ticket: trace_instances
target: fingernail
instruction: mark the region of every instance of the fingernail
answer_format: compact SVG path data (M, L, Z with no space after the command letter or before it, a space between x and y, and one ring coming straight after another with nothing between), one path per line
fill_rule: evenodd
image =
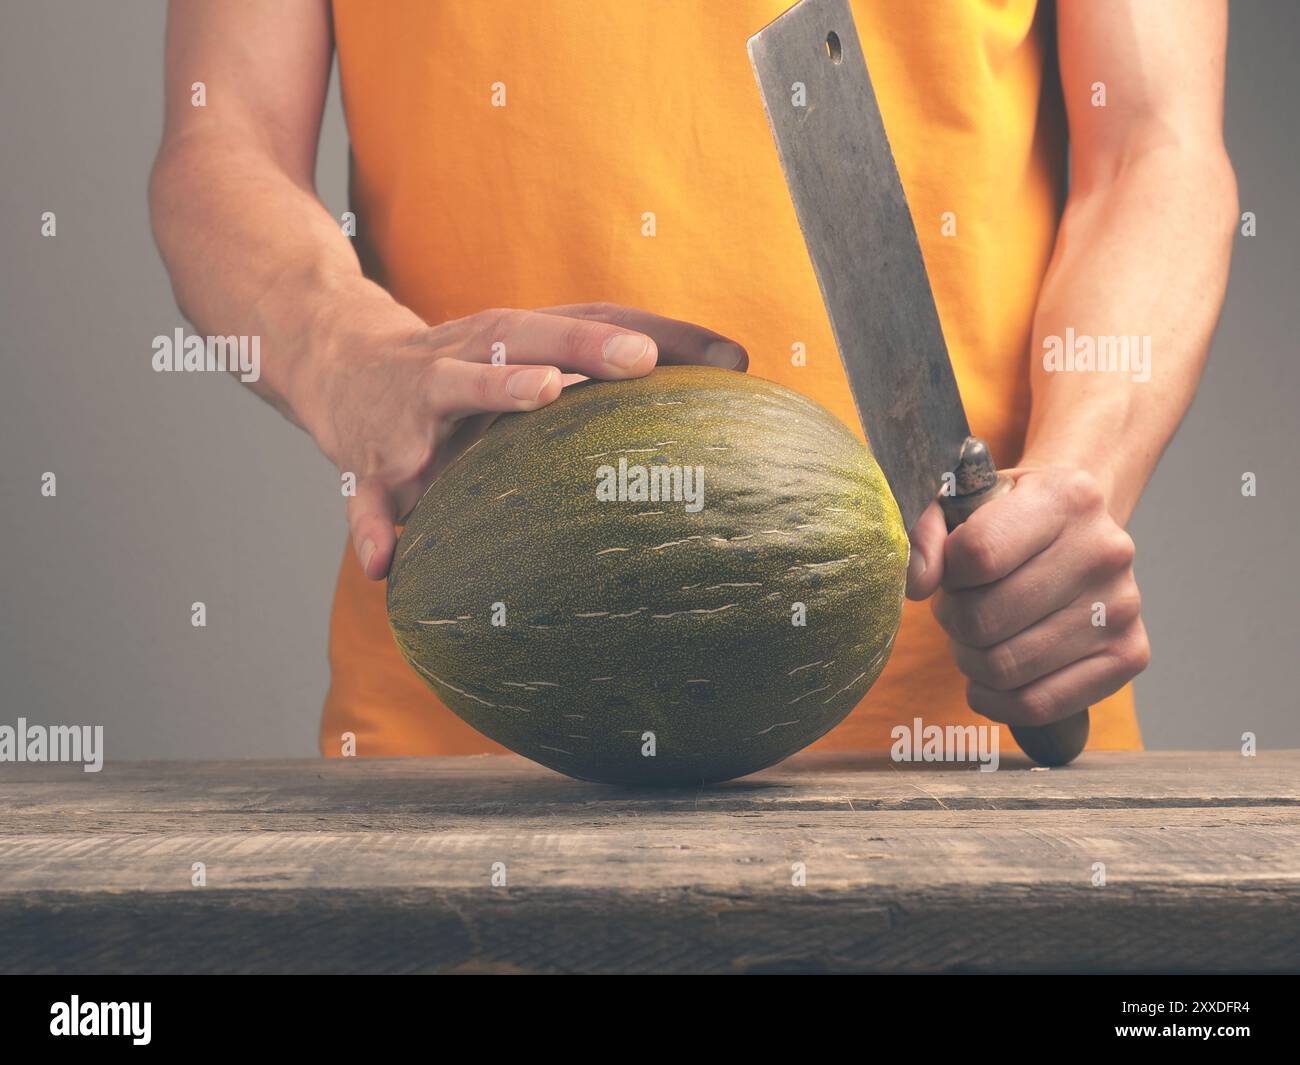
M511 397L523 401L535 401L550 381L555 371L548 368L537 368L517 372L510 377L507 383L507 389Z
M736 369L742 362L744 355L743 349L734 343L723 341L714 341L709 344L705 351L705 360L707 364L726 369Z
M646 337L629 334L618 334L607 340L603 348L603 357L606 362L623 369L630 369L643 359L649 348L649 342Z
M363 567L363 571L368 571L369 564L376 551L376 545L372 540L368 539L363 542L360 553Z

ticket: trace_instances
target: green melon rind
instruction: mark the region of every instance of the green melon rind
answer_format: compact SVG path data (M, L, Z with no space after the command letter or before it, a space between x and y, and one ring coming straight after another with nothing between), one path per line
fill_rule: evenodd
M685 784L729 779L772 765L824 735L857 704L884 668L899 624L909 546L895 502L869 450L828 411L792 390L747 375L699 367L664 367L639 380L580 384L538 412L503 417L429 489L402 531L388 585L389 621L402 654L449 707L486 736L553 769L584 779L631 784ZM680 504L603 503L596 500L596 467L623 453L631 462L704 466L705 508L692 515ZM806 604L807 627L791 625L792 603ZM506 626L491 625L492 603L505 603ZM655 733L655 757L641 754L646 732Z

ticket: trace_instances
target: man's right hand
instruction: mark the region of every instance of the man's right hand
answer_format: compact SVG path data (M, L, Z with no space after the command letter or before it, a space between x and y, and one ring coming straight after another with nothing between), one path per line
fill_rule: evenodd
M610 379L644 376L661 360L745 369L744 349L707 329L612 304L586 304L538 310L490 310L432 327L363 275L353 244L314 193L316 145L334 52L329 0L286 0L273 4L172 2L167 26L164 137L150 180L150 217L181 308L200 334L259 336L264 357L253 390L310 433L341 471L355 473L358 491L347 507L352 540L367 576L380 580L388 571L396 539L395 523L409 513L437 472L502 412L532 410L551 402L576 375ZM211 106L194 107L191 87L202 77Z
M493 309L435 326L426 326L404 309L339 323L305 362L294 389L293 413L342 472L356 474L356 494L349 499L347 512L353 546L368 578L380 580L388 573L397 539L396 527L446 465L482 434L500 412L532 411L555 400L565 385L587 377L616 380L647 375L658 362L707 364L744 371L748 361L743 347L698 326L613 304L581 304L536 310Z

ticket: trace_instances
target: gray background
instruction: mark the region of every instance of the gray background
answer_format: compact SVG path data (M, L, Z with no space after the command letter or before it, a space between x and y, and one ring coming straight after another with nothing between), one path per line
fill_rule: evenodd
M182 324L149 232L145 187L161 124L162 2L4 2L0 39L0 234L0 501L0 722L102 723L110 758L312 756L325 684L328 609L346 532L336 474L310 441L230 379L151 372L151 339ZM1273 0L1232 7L1227 132L1243 204L1260 219L1256 238L1237 238L1228 301L1199 398L1154 478L1132 525L1155 660L1137 684L1141 722L1150 748L1235 748L1244 729L1255 731L1262 747L1300 746L1299 578L1289 556L1300 506L1295 404L1300 397L1297 175L1300 4ZM318 172L320 194L335 216L345 208L346 138L335 83L325 123ZM1248 469L1259 475L1259 497L1242 499L1239 478ZM58 238L40 237L40 214L57 212ZM208 627L190 626L190 603L208 603ZM57 498L39 495L44 471L58 474Z

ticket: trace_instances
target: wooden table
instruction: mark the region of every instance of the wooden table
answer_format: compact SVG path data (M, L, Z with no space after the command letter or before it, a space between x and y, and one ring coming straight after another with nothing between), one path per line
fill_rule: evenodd
M1007 758L995 774L948 766L898 766L881 757L805 754L739 783L683 792L628 791L575 782L515 758L109 764L97 776L70 766L0 765L0 969L19 972L506 971L679 971L1296 970L1300 964L1300 751L1244 757L1226 753L1088 754L1067 770L1037 771ZM192 886L194 862L206 869L206 886Z

